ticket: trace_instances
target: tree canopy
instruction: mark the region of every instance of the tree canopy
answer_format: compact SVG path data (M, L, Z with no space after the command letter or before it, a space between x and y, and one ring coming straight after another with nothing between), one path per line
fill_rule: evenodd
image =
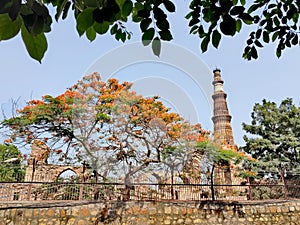
M25 171L21 164L22 158L21 152L19 150L15 145L9 144L0 144L0 181L2 182L6 182L15 181L13 182L19 181L23 181L25 173Z
M187 160L188 154L194 143L207 139L207 132L199 125L192 125L183 120L177 113L170 112L156 96L145 98L130 90L132 84L127 82L119 83L114 77L106 82L102 81L99 74L94 73L85 77L56 98L49 95L43 96L41 100L30 100L26 106L18 111L16 116L4 120L1 124L9 136L6 142L31 144L35 140L44 141L52 150L50 156L54 162L62 161L70 163L85 161L105 179L108 175L124 173L123 178L128 179L139 172L147 170L154 171L159 165L170 166L170 160L177 161L181 158Z
M173 37L168 16L176 11L176 6L172 0L142 0L138 1L126 0L112 0L108 1L92 0L75 1L69 0L1 0L0 5L0 41L11 39L20 32L24 43L31 57L41 62L47 48L47 42L45 33L50 32L53 19L57 21L69 17L71 10L75 18L77 31L80 36L85 35L91 41L95 40L96 36L110 33L116 40L124 42L131 38L132 34L126 25L129 20L139 25L141 33L141 38L144 45L151 45L155 55L159 56L161 49L161 41L171 41ZM276 55L280 57L283 50L299 44L299 22L300 2L289 0L258 0L254 1L238 0L190 0L190 10L185 17L189 21L190 33L199 36L201 43L202 52L206 52L210 43L217 49L223 36L234 36L241 31L244 26L253 25L243 54L244 58L249 60L258 58L258 49L271 42L276 42ZM55 16L50 14L48 9L53 6L56 10Z
M300 107L294 106L292 99L287 98L278 105L274 102L268 101L264 99L261 104L255 103L252 114L251 113L252 120L250 124L243 123L243 128L249 135L244 137L246 144L243 150L250 154L255 158L263 162L264 167L274 167L277 171L284 167L290 171L299 167L300 163L299 157L300 149Z

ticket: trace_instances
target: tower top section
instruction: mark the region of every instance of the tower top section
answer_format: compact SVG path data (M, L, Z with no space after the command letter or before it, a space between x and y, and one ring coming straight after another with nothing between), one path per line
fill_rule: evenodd
M213 71L214 75L214 79L212 83L214 87L214 93L219 92L224 92L223 84L224 82L221 77L221 71L220 69L216 69Z

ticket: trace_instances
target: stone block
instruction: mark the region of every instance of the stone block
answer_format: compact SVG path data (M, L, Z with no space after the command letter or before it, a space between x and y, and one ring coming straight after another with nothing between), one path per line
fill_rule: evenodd
M193 220L189 217L185 219L185 224L193 224Z
M277 206L270 206L269 209L270 213L273 213L271 214L277 213Z
M184 219L180 218L178 219L176 224L184 224Z
M89 217L90 215L90 210L87 208L82 208L80 211L80 215L83 217Z
M157 214L157 212L156 208L152 207L153 208L149 208L149 214L152 215Z
M172 223L171 220L167 219L165 221L164 219L164 224L167 225L171 224Z
M289 207L285 206L286 207L281 207L282 214L283 213L288 213L289 211Z
M76 220L75 218L71 218L67 221L66 225L75 225L76 223L75 224Z
M184 207L182 207L181 209L180 207L180 212L182 215L186 215L187 211L188 210Z
M172 214L172 207L168 206L167 207L166 206L164 210L165 214Z
M79 209L77 208L73 208L71 213L72 215L77 217L78 215L79 217Z
M46 215L50 217L54 217L55 215L55 210L53 209L48 209L46 213Z
M86 221L84 220L79 220L77 223L77 225L87 225Z
M290 212L294 212L295 211L295 207L294 206L290 206L289 209Z
M202 220L198 218L199 219L194 219L193 223L196 224L201 224L202 222Z

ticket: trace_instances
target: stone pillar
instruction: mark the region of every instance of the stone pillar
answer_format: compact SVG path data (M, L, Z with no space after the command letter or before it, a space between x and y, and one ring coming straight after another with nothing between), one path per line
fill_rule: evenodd
M214 70L214 80L212 83L214 87L214 93L212 97L214 102L214 114L212 118L214 126L214 131L213 135L214 137L214 141L224 147L230 147L234 146L234 140L232 132L231 121L231 117L228 110L226 98L227 98L227 94L224 92L223 85L224 82L221 77L220 71L221 70L218 69Z
M234 141L231 124L231 116L228 109L227 104L227 100L226 102L227 95L224 91L223 84L224 82L221 77L220 70L218 69L213 70L214 75L214 79L212 83L214 87L214 93L212 97L214 102L214 114L212 118L214 126L214 131L213 135L215 143L219 145L224 149L235 149ZM228 164L225 170L223 176L220 174L216 176L222 176L215 179L222 178L224 175L224 180L225 184L232 184L230 165Z

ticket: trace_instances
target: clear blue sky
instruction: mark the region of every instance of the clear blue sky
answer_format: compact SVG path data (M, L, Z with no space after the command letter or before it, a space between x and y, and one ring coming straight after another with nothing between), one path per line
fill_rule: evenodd
M169 52L162 52L167 57L175 57L175 62L184 63L178 67L164 62L169 59L153 59L149 61L137 61L124 65L118 70L113 71L113 75L121 80L136 81L137 91L147 95L151 93L161 95L166 104L175 108L178 112L182 112L193 105L192 110L198 113L198 119L205 129L212 130L211 111L206 95L192 79L195 76L186 71L190 68L199 68L199 76L205 80L200 88L205 90L212 80L212 71L217 67L221 69L224 82L224 88L228 95L228 104L232 120L235 142L239 145L243 145L241 122L250 122L250 115L254 104L265 98L279 103L284 98L291 97L298 106L299 100L299 73L296 68L300 54L300 48L293 48L285 51L280 59L277 59L274 53L275 49L272 45L259 50L259 60L247 62L241 57L247 36L247 31L243 32L235 38L223 38L218 50L210 47L207 53L202 54L199 48L200 42L196 36L190 35L184 15L188 12L188 2L177 1L177 13L171 16L171 27L174 39L171 43L182 49L182 52L189 51L198 59L193 63L181 54L173 55ZM98 36L95 41L91 43L84 37L78 37L73 20L69 18L67 21L53 22L52 31L47 36L49 46L41 65L29 57L21 40L20 35L12 40L0 42L0 64L1 68L0 85L0 102L5 109L9 109L9 100L21 97L20 104L32 98L39 98L44 94L58 95L82 77L96 61L110 54L111 50L124 47L124 44L115 40L110 35ZM128 44L139 41L140 37L138 26L129 25L128 29L134 32L133 40L128 42ZM120 55L102 67L112 67L120 64L120 59L128 57ZM97 68L98 72L106 78L110 74L103 74L108 68ZM188 120L194 115L188 115ZM208 77L211 81L207 82Z

